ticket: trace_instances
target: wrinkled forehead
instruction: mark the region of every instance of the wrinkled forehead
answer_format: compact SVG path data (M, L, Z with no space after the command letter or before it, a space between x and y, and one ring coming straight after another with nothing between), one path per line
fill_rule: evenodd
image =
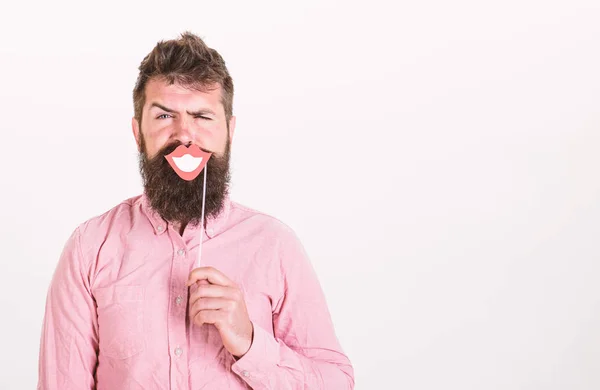
M170 83L166 79L152 79L146 84L144 110L147 111L153 103L158 103L178 112L195 111L202 109L210 109L218 114L222 112L224 115L224 108L222 102L222 88L219 83L205 84L182 84L178 82Z

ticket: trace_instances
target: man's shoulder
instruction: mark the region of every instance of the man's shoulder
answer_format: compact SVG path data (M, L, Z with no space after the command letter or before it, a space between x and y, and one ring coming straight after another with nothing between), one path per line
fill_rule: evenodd
M134 209L139 208L142 197L142 194L140 194L126 199L100 214L97 214L80 223L78 229L84 234L96 234L103 231L107 231L115 226L119 226L133 219Z
M230 218L234 224L242 223L247 224L248 228L260 231L261 235L275 236L279 238L296 239L296 233L293 228L281 219L267 212L256 209L240 203L236 201L231 201L231 205Z
M284 268L294 269L300 264L304 264L310 261L308 254L297 231L281 219L269 213L252 208L236 202L231 202L231 212L230 217L237 228L245 229L243 234L251 235L254 241L267 251L274 250L282 262L281 265Z

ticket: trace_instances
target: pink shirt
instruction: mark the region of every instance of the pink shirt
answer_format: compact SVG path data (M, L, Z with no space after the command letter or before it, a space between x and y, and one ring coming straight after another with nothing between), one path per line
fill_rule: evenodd
M212 325L196 326L190 323L187 313L188 289L185 284L197 258L201 228L188 226L182 236L151 209L146 196L142 194L127 200L105 213L79 225L65 244L48 292L40 348L38 389L76 390L163 389L179 390L184 389L322 389L333 390L354 389L353 367L338 342L324 295L314 270L304 249L293 230L275 218L243 206L227 198L224 209L218 217L208 221L202 244L202 266L214 266L241 287L254 329L254 338L249 351L237 361L224 347L217 329Z

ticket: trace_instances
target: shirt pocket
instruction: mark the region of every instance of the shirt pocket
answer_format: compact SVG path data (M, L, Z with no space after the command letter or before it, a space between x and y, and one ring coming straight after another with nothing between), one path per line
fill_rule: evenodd
M116 286L95 289L94 295L96 300L98 313L99 345L100 353L111 358L124 359L131 357L143 351L145 346L143 327L144 299L144 290L142 286Z

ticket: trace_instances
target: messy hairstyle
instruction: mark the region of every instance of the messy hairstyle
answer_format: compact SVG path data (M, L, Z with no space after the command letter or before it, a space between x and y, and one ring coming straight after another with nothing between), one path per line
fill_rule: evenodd
M139 67L139 74L133 92L134 116L141 127L142 113L145 102L145 87L150 79L163 79L169 84L177 83L183 86L197 90L206 91L217 83L221 86L222 92L221 101L224 108L227 125L232 115L233 97L234 91L233 82L222 57L216 50L209 48L201 38L186 30L179 38L165 41L159 41L153 49L142 61Z

